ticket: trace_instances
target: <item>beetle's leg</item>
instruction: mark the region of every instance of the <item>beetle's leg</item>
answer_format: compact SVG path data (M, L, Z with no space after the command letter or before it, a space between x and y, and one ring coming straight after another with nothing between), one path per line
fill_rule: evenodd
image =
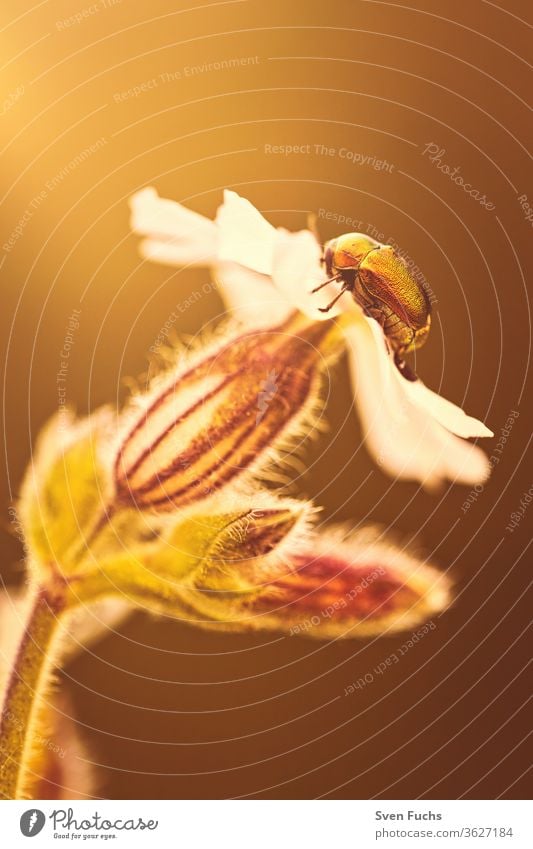
M382 309L373 305L368 305L364 304L366 305L362 305L363 312L369 317L374 319L380 326L385 333L385 325L386 317L384 314Z
M335 282L341 279L341 274L338 274L333 277L327 280L320 284L312 290L311 291L310 293L313 294L317 292L330 283Z
M380 327L383 332L386 347L388 352L391 352L390 340L388 338L385 332L383 315L379 309L373 308L366 305L359 304L365 316L374 320Z
M326 307L322 308L317 308L324 313L329 312L331 309L346 291L350 288L349 285L344 284L340 291L330 303Z
M400 372L400 374L410 382L414 382L418 380L418 378L416 374L407 363L400 355L397 351L394 356L395 364Z

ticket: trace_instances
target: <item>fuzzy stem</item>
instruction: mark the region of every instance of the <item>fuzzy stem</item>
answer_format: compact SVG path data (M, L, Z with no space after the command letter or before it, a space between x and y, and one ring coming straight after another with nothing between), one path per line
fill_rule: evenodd
M0 728L0 798L11 799L24 798L25 768L31 754L32 733L38 714L40 698L46 689L53 666L51 648L59 623L59 618L66 605L64 594L48 587L42 587L37 589L11 674L3 705Z

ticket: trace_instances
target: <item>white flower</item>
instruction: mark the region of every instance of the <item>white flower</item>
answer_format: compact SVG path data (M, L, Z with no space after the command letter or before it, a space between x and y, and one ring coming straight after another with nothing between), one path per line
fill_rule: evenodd
M283 319L296 308L315 320L325 320L350 311L353 317L345 330L352 371L355 395L367 447L384 470L394 477L416 480L431 488L446 480L473 485L488 478L490 466L484 452L464 439L494 435L480 421L465 414L460 408L428 389L420 380L408 381L398 371L382 330L376 321L366 317L349 293L345 293L328 313L319 312L339 293L339 284L331 283L313 294L313 290L327 279L321 260L322 249L310 229L292 233L269 224L251 203L234 192L226 190L214 222L168 199L161 199L152 187L134 194L131 200L133 230L144 237L140 250L147 259L173 265L205 265L211 267L227 307L242 320L259 326Z
M224 191L224 202L219 208L214 222L170 200L159 198L154 188L145 188L131 198L131 224L133 231L145 237L140 246L141 253L147 259L176 266L203 265L212 268L227 307L243 321L266 326L283 319L296 307L309 316L318 320L333 317L346 310L361 311L347 293L328 314L321 313L319 308L327 305L339 290L334 283L311 295L311 290L327 279L320 264L321 248L313 234L308 230L292 233L269 224L250 202L229 190Z
M170 200L159 198L155 190L151 188L147 188L134 195L131 200L132 216L132 227L136 232L149 236L142 244L142 251L147 258L160 262L181 265L191 264L196 265L208 265L217 259L217 228L214 222Z

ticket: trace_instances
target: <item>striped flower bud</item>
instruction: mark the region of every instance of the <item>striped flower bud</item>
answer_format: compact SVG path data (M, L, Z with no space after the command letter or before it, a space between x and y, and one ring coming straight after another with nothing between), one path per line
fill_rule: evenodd
M141 400L142 409L134 414L118 449L114 467L116 498L122 504L132 503L141 508L172 509L188 505L215 493L244 474L258 471L273 455L273 450L287 444L287 437L295 435L311 412L319 394L320 377L328 363L342 348L341 332L333 321L317 322L295 315L279 326L235 335L217 348L194 358Z

